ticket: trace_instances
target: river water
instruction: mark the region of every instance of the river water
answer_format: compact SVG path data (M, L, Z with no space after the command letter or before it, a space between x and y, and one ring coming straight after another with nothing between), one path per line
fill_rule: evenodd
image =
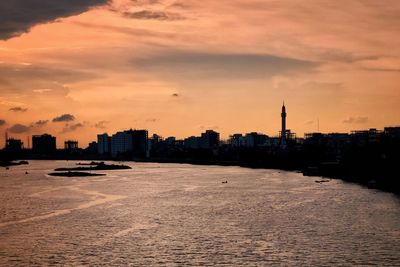
M196 166L182 164L127 163L133 170L106 171L107 176L83 178L50 177L46 174L57 167L74 166L74 161L31 161L29 165L0 170L0 266L66 265L141 266L322 266L346 266L357 265L400 266L400 200L395 195L365 188L358 185L336 180L324 183L315 183L316 177L304 177L299 173L274 170L251 169L238 167Z

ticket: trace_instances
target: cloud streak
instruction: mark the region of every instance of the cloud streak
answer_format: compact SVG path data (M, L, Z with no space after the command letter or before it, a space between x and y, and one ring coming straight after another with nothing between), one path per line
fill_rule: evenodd
M26 108L18 107L13 107L9 109L9 111L16 112L25 112L29 109Z
M183 77L206 77L209 79L244 79L266 77L271 77L278 74L291 73L300 71L310 71L319 66L317 62L308 61L290 58L264 54L241 54L188 52L177 51L166 54L155 55L150 57L133 59L132 64L134 65L163 75L174 76L178 73Z
M74 121L75 119L75 117L73 115L69 114L63 114L57 117L53 118L52 122L67 122Z
M184 17L178 13L170 12L159 11L145 10L140 10L142 11L132 12L124 12L123 15L125 17L135 19L157 20L166 21L182 20L186 18Z
M367 123L369 119L367 118L369 117L361 116L357 116L355 117L349 117L343 120L343 123L350 124L358 124Z
M35 121L37 122L33 123L34 126L41 127L47 124L48 122L48 120L38 120L40 121Z
M106 124L110 123L108 122L110 121L101 120L103 121L100 121L96 123L95 123L94 127L100 129L104 129L106 128Z
M84 127L84 124L80 123L78 123L69 125L67 124L65 128L64 128L62 132L64 133L71 132L72 132L80 128Z

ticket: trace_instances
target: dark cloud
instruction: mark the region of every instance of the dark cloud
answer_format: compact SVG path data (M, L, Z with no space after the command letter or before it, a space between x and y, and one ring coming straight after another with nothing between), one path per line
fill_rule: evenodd
M345 118L347 119L343 120L343 123L352 124L356 124L367 123L368 121L368 117L358 116L357 117L353 117Z
M178 97L180 95L177 93L172 94L173 97Z
M84 127L84 124L80 123L75 123L77 124L69 124L71 125L67 124L66 126L63 130L62 132L64 133L69 132L71 132L83 127Z
M0 39L5 40L22 34L29 31L30 28L38 24L46 23L54 21L59 18L80 14L88 10L94 6L106 4L110 0L31 0L13 0L11 1L0 1Z
M27 108L17 107L13 107L9 109L9 111L18 112L26 112L27 110Z
M178 13L171 12L157 11L145 10L141 10L143 11L131 12L124 12L122 16L134 19L140 19L155 20L170 21L177 20L181 20L185 19L183 16Z
M21 133L25 133L29 131L30 127L20 124L15 124L7 130L10 131L8 132L20 134Z
M65 114L61 115L57 117L56 117L51 121L56 122L65 122L74 121L75 119L75 117L73 115L69 114Z
M6 124L6 121L2 119L0 119L0 126L2 126Z
M227 54L209 53L187 52L173 52L156 55L146 58L137 58L132 61L133 65L142 69L154 72L159 75L175 78L177 73L180 73L180 79L203 79L201 80L236 79L269 78L275 75L288 74L304 71L311 71L319 65L317 62L307 61L264 54Z
M39 127L46 125L48 122L48 120L38 120L40 121L36 121L33 125Z

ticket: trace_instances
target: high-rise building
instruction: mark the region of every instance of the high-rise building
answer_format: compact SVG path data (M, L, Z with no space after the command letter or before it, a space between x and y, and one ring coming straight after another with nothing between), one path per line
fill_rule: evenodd
M129 152L132 156L137 157L144 157L147 155L148 145L148 130L129 130L122 132L118 132L111 137L111 154L114 156L120 154Z
M52 154L56 152L56 137L53 136L48 134L44 134L42 135L36 135L32 136L32 150L34 153L41 154Z
M111 137L106 133L102 134L97 135L97 150L98 154L102 155L105 154L109 154L111 151Z
M133 156L138 157L146 157L148 148L148 131L146 130L130 130L126 132L132 136L132 152Z
M112 156L116 156L119 154L121 154L132 151L132 135L131 135L125 131L126 132L118 132L112 135L111 140L111 152Z
M220 137L219 133L212 130L206 130L206 132L201 134L201 142L202 148L211 148L218 147L219 145Z

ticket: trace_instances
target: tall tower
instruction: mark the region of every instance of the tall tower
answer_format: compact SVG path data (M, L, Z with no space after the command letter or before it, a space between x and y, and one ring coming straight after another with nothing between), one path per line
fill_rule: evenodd
M281 117L282 122L281 135L281 147L286 147L286 119L287 113L286 115L286 110L284 102L283 103Z

